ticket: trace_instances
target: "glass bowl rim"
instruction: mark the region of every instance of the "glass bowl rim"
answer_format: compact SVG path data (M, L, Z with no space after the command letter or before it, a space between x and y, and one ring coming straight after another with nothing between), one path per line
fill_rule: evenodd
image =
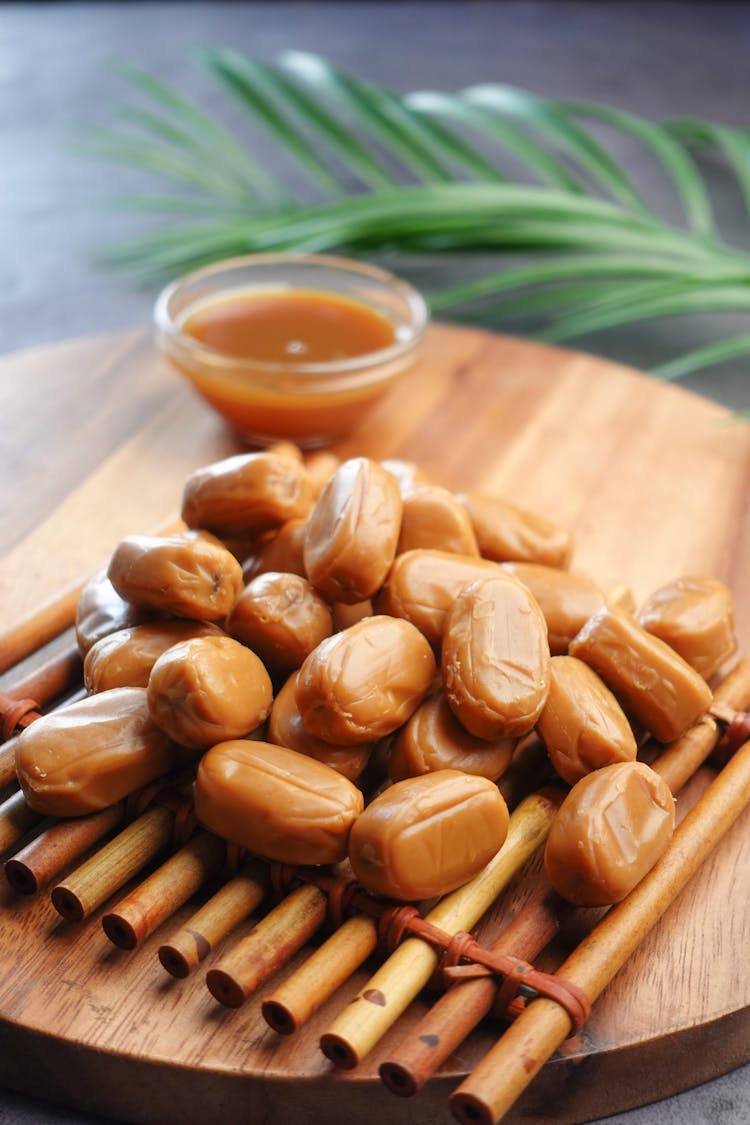
M368 263L333 255L278 252L274 253L245 255L219 260L183 275L168 283L157 296L154 308L154 320L157 330L190 357L203 362L226 376L250 371L259 375L284 375L287 379L294 376L353 374L367 371L401 358L417 345L430 319L429 308L423 295L411 284L390 271ZM406 325L410 335L383 348L339 360L308 363L259 361L250 357L232 356L198 341L184 333L170 312L169 304L182 287L227 271L265 265L291 266L311 265L352 274L375 281L398 293L406 303L410 316Z

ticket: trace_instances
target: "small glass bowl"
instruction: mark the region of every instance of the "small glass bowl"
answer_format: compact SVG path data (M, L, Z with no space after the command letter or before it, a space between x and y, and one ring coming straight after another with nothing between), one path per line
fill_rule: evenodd
M291 439L304 449L325 445L351 432L375 402L413 363L429 316L423 297L408 283L380 268L336 257L319 255L267 254L230 259L191 273L167 286L158 297L154 311L159 349L218 413L224 417L245 443L262 446L281 439ZM385 347L345 359L315 363L300 361L267 362L226 354L203 343L183 329L192 312L205 303L255 291L262 295L306 291L355 301L388 318L393 324L394 342Z

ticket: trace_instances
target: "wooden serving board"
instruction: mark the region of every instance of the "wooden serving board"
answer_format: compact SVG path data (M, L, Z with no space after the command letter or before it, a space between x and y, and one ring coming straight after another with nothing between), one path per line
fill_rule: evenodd
M447 487L494 491L570 526L576 535L575 565L608 584L627 580L640 602L653 588L682 573L709 572L726 580L735 595L741 647L750 648L750 429L718 406L600 359L464 329L432 326L420 365L337 452L410 458ZM217 1006L204 987L202 971L183 983L168 978L155 959L161 932L133 955L110 947L95 917L80 926L62 922L44 897L29 901L0 890L0 1082L131 1122L183 1125L266 1123L449 1123L447 1095L498 1034L490 1024L476 1032L414 1101L394 1099L377 1081L377 1065L424 1010L429 998L418 1001L362 1067L350 1074L335 1074L317 1048L318 1035L367 978L360 972L298 1036L281 1040L263 1024L257 1000L234 1012ZM239 448L221 422L157 359L147 333L139 332L73 342L0 360L0 619L3 631L22 624L42 603L99 567L121 535L159 527L178 510L183 479L191 469ZM744 815L597 1004L583 1034L566 1044L507 1119L515 1123L585 1121L675 1093L750 1059L750 978L742 955L750 928L750 814ZM528 875L488 919L487 934L495 932L528 883ZM711 777L705 770L685 795L688 804Z

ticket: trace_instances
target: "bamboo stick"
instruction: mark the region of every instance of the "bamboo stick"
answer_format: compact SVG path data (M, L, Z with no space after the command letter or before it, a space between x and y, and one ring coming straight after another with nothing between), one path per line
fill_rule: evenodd
M207 973L206 982L210 992L220 1003L233 1008L240 1007L250 994L287 962L322 925L326 917L327 901L325 894L314 885L303 885L294 890L276 907L225 957Z
M396 1046L393 1056L381 1063L380 1072L384 1084L395 1094L406 1097L415 1094L491 1009L497 986L491 979L476 979L456 984L442 996L406 1038ZM539 895L522 910L491 946L492 952L511 953L520 959L533 960L557 932L560 920L570 912L571 907L549 889L540 888ZM714 720L707 716L664 750L652 765L676 794L713 751L721 734ZM716 688L715 703L736 710L750 706L750 660L743 660Z
M268 1024L280 1034L290 1034L297 1030L364 962L375 950L378 940L377 922L365 915L357 915L346 920L275 992L262 1003L262 1013Z
M41 889L124 819L125 813L124 801L96 813L69 821L55 823L5 862L5 873L9 883L20 893L31 895Z
M750 742L746 743L725 767L677 829L667 852L629 896L611 909L558 970L558 975L583 989L592 1003L631 955L750 802ZM453 1115L465 1125L492 1125L500 1120L572 1029L569 1015L556 1002L539 997L529 1005L450 1098Z
M29 697L35 700L41 705L45 705L65 692L80 680L82 671L82 659L77 646L74 641L60 652L53 656L18 680L13 686L8 688L6 694L15 699Z
M28 831L42 821L42 816L30 808L25 799L23 793L19 791L8 798L0 807L0 854L8 850Z
M73 624L79 596L84 584L79 582L46 602L37 610L0 636L0 673L3 673L36 651Z
M210 878L218 874L226 858L226 843L218 836L202 830L197 832L172 856L113 909L103 916L102 923L105 932L112 943L122 949L131 950L136 948Z
M440 997L425 1016L397 1046L392 1055L379 1066L381 1080L391 1092L402 1097L413 1096L491 1010L497 994L497 981L489 975L457 983ZM550 889L542 885L536 894L506 927L490 947L493 952L505 953L530 962L557 935L562 921L573 908Z
M429 980L438 960L438 951L420 938L410 938L403 942L322 1036L321 1048L336 1066L351 1069L363 1059ZM544 839L555 812L562 798L562 792L547 790L526 798L511 816L508 836L504 845L483 871L468 883L444 898L427 916L428 921L452 934L473 927L513 876Z
M57 885L51 892L52 903L61 916L72 921L80 921L87 917L109 898L171 841L174 822L174 813L162 805L155 805L147 810L93 856L73 872L66 881Z
M17 781L17 777L15 767L15 749L18 739L14 737L5 742L0 748L0 790L13 784Z
M258 865L248 864L235 876L231 879L166 942L159 947L158 954L161 964L175 978L185 978L199 965L201 961L259 905L266 893L268 880L265 871Z

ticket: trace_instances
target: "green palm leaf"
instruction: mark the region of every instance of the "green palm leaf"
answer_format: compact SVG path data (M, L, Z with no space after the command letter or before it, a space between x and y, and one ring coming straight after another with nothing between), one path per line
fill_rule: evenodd
M721 161L734 176L750 217L750 132L692 119L658 124L613 107L549 99L502 84L480 84L459 92L416 91L403 95L349 73L318 56L291 50L271 64L228 49L201 50L198 60L295 167L295 190L243 139L177 91L134 67L122 71L140 101L124 107L119 128L88 132L86 148L92 155L123 161L177 185L175 193L143 193L127 201L131 207L165 211L183 219L112 249L105 259L155 280L233 254L274 250L343 250L352 254L473 254L481 251L512 255L512 264L430 294L433 310L484 323L537 321L540 338L561 341L657 317L712 311L747 313L750 308L750 254L724 243L717 230L710 190L700 168L705 155ZM602 132L634 141L663 172L685 217L676 225L666 219L612 152ZM664 364L657 373L671 378L748 353L750 337L744 334L727 341L715 341Z

